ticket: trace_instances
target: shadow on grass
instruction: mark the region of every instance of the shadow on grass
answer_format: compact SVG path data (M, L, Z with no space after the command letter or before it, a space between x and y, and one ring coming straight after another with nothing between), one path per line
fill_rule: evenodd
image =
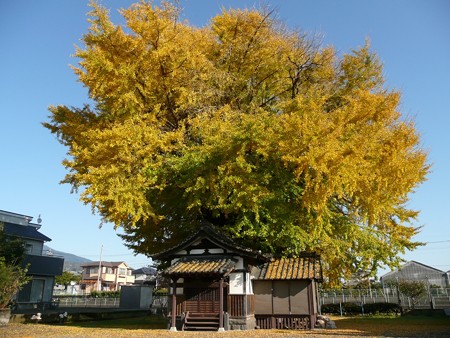
M81 322L72 322L66 323L63 325L68 326L84 328L107 328L130 329L130 330L137 329L167 329L167 319L163 317L155 316L147 316L143 317L139 317L119 319L89 321Z
M346 330L357 331L364 335L410 337L450 337L450 317L442 316L407 316L366 316L344 317L333 317L338 330Z

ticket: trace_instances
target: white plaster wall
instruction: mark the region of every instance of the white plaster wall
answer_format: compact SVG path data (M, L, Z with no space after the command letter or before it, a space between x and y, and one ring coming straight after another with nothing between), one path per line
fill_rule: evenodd
M244 284L243 286L244 278L244 273L240 272L236 273L232 273L230 274L229 283L229 294L243 294L244 292Z
M244 264L243 259L242 257L233 257L239 260L237 261L235 269L242 269L244 268Z
M205 250L203 249L193 249L195 250L191 250L190 253L191 254L203 254Z
M176 294L178 295L182 295L184 292L184 288L182 287L177 287L176 290ZM174 294L173 293L172 281L170 281L168 290L170 295ZM184 278L179 278L177 281L178 284L180 284L184 283Z
M247 294L253 294L253 284L251 278L250 273L246 273L247 277L246 275L246 280L247 288L246 286Z
M219 253L224 253L224 250L220 248L217 248L213 249L209 249L209 252L214 254Z
M229 293L232 294L253 294L253 290L252 283L250 279L250 274L246 272L235 272L237 273L232 273L230 274ZM244 276L246 277L245 284L245 289L244 286Z

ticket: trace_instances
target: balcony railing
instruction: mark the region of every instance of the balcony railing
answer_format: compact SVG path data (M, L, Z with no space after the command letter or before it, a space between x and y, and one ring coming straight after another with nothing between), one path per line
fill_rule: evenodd
M23 268L28 265L28 275L32 275L51 276L61 275L63 271L64 258L60 257L47 256L33 255L26 255L26 256L22 264Z

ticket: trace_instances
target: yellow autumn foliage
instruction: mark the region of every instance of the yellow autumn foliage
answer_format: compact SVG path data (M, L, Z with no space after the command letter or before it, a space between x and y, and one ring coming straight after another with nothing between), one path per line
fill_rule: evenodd
M68 158L63 162L69 171L64 181L80 191L80 198L107 221L124 228L123 240L138 253L152 254L173 245L197 228L201 221L209 221L246 245L275 254L294 255L304 251L316 251L322 255L328 277L334 281L359 269L374 271L381 264L393 265L398 263L398 254L420 245L411 239L418 230L410 225L419 213L407 208L408 197L424 181L429 168L414 122L403 117L399 111L400 93L386 88L382 75L382 65L367 43L340 58L331 47L322 48L316 39L287 28L264 11L241 9L224 10L202 29L179 20L179 9L169 2L156 6L150 2L142 1L122 11L127 25L119 26L111 22L108 11L95 2L91 2L90 29L83 37L84 46L78 47L75 53L80 62L73 69L95 103L94 107L72 108L64 106L50 107L51 115L45 125L68 149Z

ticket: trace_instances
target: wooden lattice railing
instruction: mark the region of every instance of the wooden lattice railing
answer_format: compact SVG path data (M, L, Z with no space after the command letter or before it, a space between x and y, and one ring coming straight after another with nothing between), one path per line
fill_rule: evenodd
M228 312L230 316L235 317L241 317L249 315L254 313L254 295L228 295Z
M267 315L255 315L256 321L256 325L261 329L279 329L302 330L307 330L312 329L311 323L312 319L310 315L273 315L269 314Z

